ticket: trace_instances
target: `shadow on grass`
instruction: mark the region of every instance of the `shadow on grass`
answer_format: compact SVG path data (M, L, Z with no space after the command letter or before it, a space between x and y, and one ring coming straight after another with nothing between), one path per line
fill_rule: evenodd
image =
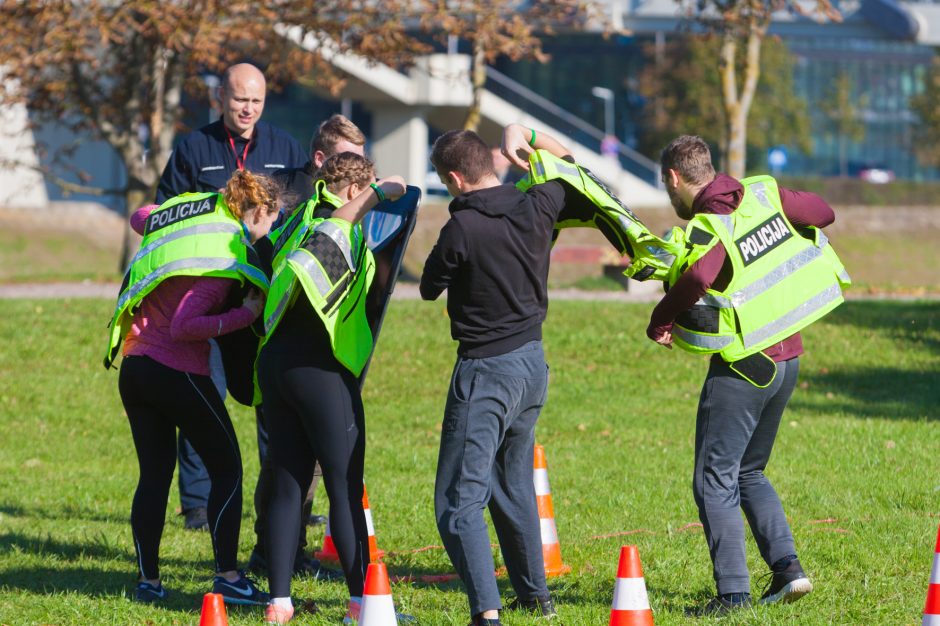
M0 557L16 551L33 556L47 556L56 561L73 562L83 558L126 561L130 568L134 562L135 557L130 545L117 544L104 535L89 536L87 541L79 544L57 540L48 533L37 531L36 535L31 536L15 533L0 534ZM198 568L204 567L204 562L161 557L160 562L161 566L189 567ZM0 573L0 586L4 585L4 575Z
M893 340L903 343L918 339L931 351L940 352L940 339L926 336L927 329L937 329L940 324L940 302L934 301L911 302L903 301L851 301L844 304L825 317L825 323L834 325L853 326L866 330L874 331Z
M126 512L121 513L113 512L95 512L72 505L60 506L45 506L25 507L13 504L3 503L0 507L0 513L13 517L32 518L43 520L64 520L71 521L80 520L85 521L124 524L129 524L130 516L130 503Z
M914 372L882 367L808 374L801 373L801 380L817 393L810 394L798 389L790 403L793 408L803 411L828 414L839 413L861 417L920 420L925 417L931 421L938 421L937 411L940 404L940 389L937 371ZM822 391L832 393L832 397L819 397Z

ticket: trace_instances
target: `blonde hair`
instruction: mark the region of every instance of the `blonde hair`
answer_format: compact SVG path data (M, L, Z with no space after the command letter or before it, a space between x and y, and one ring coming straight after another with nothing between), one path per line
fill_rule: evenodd
M343 188L356 183L361 189L375 180L375 167L372 161L362 156L349 152L345 152L333 156L326 160L316 174L317 178L325 181L327 190L337 195Z
M364 146L366 142L365 134L352 121L340 114L335 114L320 124L316 133L311 139L310 152L311 158L316 151L321 151L324 155L331 156L335 153L337 144L343 139L357 146Z
M278 211L282 192L277 182L265 175L255 174L245 170L236 170L227 182L223 195L227 206L234 217L239 220L243 219L245 212L257 207L262 209L268 214Z

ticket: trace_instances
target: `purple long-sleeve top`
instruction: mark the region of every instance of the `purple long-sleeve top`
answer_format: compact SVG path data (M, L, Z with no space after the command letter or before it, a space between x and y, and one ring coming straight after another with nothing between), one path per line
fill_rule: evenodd
M671 331L675 318L693 306L710 288L720 291L729 285L732 272L724 246L716 245L684 273L679 278L653 310L646 334L654 340ZM789 221L797 228L808 226L824 227L832 223L835 218L833 209L817 194L779 188L783 211ZM740 203L744 193L743 187L739 181L724 174L718 174L715 179L697 194L692 205L693 213L731 214ZM801 334L797 333L762 351L778 363L796 357L803 353Z
M123 351L124 356L140 355L147 356L164 365L179 371L209 376L209 346L208 339L249 326L258 315L247 306L225 309L230 290L239 282L226 278L177 276L166 279L143 299L133 318L130 330L126 336ZM142 235L147 218L156 205L150 205L137 210L131 217L130 222L133 229Z

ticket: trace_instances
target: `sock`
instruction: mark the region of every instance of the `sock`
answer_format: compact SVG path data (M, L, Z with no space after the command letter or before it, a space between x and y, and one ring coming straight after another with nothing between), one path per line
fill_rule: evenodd
M275 605L281 607L291 609L293 608L291 597L278 597L272 598L270 602Z
M788 555L781 558L774 562L771 566L771 570L774 572L781 572L785 570L789 565L793 561L797 560L797 555Z

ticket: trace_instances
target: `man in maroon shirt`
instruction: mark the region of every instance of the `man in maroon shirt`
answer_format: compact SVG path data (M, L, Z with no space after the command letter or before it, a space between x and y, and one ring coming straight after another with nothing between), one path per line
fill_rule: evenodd
M743 509L763 558L771 570L770 582L759 602L795 601L813 589L797 558L793 538L779 498L763 472L767 465L782 414L795 386L803 347L799 332L762 351L776 363L777 372L770 384L761 389L734 372L718 354L713 355L699 401L696 428L693 491L713 563L717 594L700 613L715 614L750 605L750 580L745 558L744 528L739 509ZM678 217L687 220L700 213L727 215L735 211L745 194L741 182L724 174L715 174L708 145L698 136L680 136L665 148L661 157L662 180ZM719 291L728 286L733 270L724 245L718 243L681 275L654 309L646 335L671 350L673 324L678 316L691 308L710 288ZM825 227L834 221L833 209L816 194L779 189L783 212L796 229L807 226Z

